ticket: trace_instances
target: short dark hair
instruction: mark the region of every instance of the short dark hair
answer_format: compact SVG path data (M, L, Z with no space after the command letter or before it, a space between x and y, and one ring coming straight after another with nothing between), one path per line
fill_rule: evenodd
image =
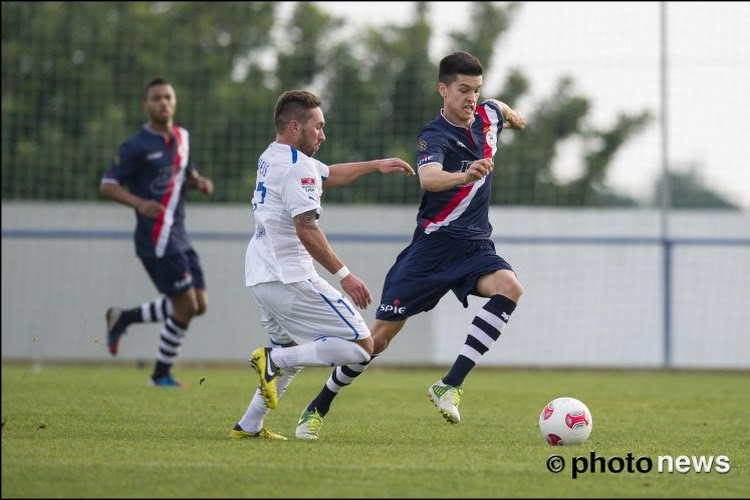
M153 87L159 85L170 85L170 83L164 78L160 76L156 76L149 81L144 88L143 98L146 99L148 95L149 90Z
M474 56L464 51L457 51L446 56L440 61L438 78L439 82L449 85L455 81L458 75L478 76L483 75L484 70L480 61Z
M321 106L321 99L311 92L300 90L289 90L281 94L278 99L275 107L274 120L277 132L279 133L283 132L291 121L295 120L303 123L307 121L310 110Z

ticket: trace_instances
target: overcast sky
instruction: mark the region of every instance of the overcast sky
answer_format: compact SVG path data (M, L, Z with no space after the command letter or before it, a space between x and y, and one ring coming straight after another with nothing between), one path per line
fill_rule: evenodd
M600 127L611 126L619 112L635 113L650 108L658 118L653 125L622 149L615 160L608 182L617 189L640 199L648 197L655 178L661 170L660 101L660 2L523 2L509 31L500 39L494 60L485 64L484 97L499 97L486 92L498 91L509 69L518 66L529 78L532 86L530 95L516 106L531 110L540 99L547 97L559 78L564 75L572 76L580 93L592 99L591 124ZM667 28L669 138L667 145L671 168L682 171L693 167L702 181L745 209L750 211L750 127L744 122L750 108L750 2L666 2ZM353 28L389 23L404 24L414 15L415 2L315 2L339 16L346 17ZM429 2L435 36L431 48L431 57L436 63L449 49L447 36L437 34L468 28L470 2ZM566 181L581 171L580 145L573 142L561 145L554 173ZM292 6L289 1L282 9L282 14Z

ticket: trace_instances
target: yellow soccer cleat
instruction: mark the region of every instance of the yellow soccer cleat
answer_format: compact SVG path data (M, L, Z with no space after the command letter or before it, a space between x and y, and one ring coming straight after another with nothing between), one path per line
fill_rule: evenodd
M428 390L428 396L446 420L451 423L456 424L460 422L460 415L458 409L463 391L461 388L451 386L444 383L440 378L436 383L430 386Z
M266 404L269 409L276 409L278 399L277 390L277 377L280 371L274 369L270 356L271 348L257 348L251 353L250 362L252 366L259 378L261 394Z
M255 438L260 439L287 440L287 438L279 434L273 432L264 427L260 429L260 431L256 433L250 433L242 430L240 426L236 425L229 433L229 437L233 439Z

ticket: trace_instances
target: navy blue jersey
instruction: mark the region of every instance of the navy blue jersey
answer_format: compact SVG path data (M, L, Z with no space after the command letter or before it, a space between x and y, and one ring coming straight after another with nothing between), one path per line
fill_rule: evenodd
M467 171L471 163L480 158L493 158L497 150L498 136L502 129L503 119L501 110L494 102L488 100L477 106L472 124L468 127L453 124L444 117L442 112L432 121L423 127L418 137L417 168L433 163L441 164L444 171L453 173ZM488 215L492 172L484 178L467 185L459 186L440 192L424 192L417 216L417 225L427 234L438 232L447 236L464 239L483 239L491 237L492 229Z
M188 131L178 126L173 126L173 135L167 142L162 134L144 127L120 146L118 156L103 177L100 182L127 184L130 191L141 198L158 201L165 209L156 219L149 218L136 212L137 222L134 237L137 255L143 257L157 257L186 251L192 247L184 225L185 215L184 196L188 174L194 168L190 158L189 137Z

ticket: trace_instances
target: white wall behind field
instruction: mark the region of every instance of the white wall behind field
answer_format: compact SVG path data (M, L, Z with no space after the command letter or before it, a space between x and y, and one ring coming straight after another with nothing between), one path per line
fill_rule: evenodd
M664 275L659 212L649 210L493 208L490 213L498 253L513 265L526 291L504 334L482 361L484 366L662 367L665 361L664 311L671 312L671 366L689 368L750 369L750 214L720 211L691 211L671 213L668 226L671 242L671 302L664 301L663 284ZM135 217L130 209L111 203L44 203L2 202L2 360L110 361L105 345L104 311L111 305L131 307L158 296L135 254L131 236ZM244 362L250 350L267 342L256 307L244 286L244 252L253 227L251 211L244 205L193 205L187 208L187 226L206 273L209 301L208 314L193 320L181 351L181 361ZM326 205L320 221L334 247L350 269L365 280L377 302L384 276L400 250L409 242L414 226L415 207ZM464 341L469 323L485 300L472 297L467 310L449 293L433 311L412 317L378 364L450 365ZM159 324L132 325L121 343L118 359L151 361L156 354ZM376 303L362 313L371 323Z

